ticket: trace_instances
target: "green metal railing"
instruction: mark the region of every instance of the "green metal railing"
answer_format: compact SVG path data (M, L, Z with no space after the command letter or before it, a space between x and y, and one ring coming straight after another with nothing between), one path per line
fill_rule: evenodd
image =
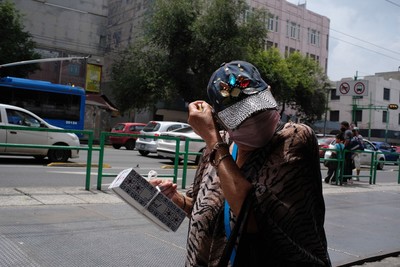
M184 151L180 151L181 140L177 137L161 136L152 136L133 134L101 132L99 147L93 147L94 135L93 131L87 130L74 130L39 128L32 127L10 126L0 125L0 129L26 131L48 132L71 133L87 135L88 139L87 147L83 146L57 146L49 145L27 144L4 143L0 143L0 147L13 147L30 148L53 149L57 149L70 150L74 149L81 150L87 150L86 169L85 189L90 190L91 171L92 163L92 155L93 151L99 151L99 157L97 179L97 189L101 191L102 178L107 176L114 177L118 174L107 174L103 173L103 169L104 151L106 140L109 136L128 136L137 138L141 137L145 138L175 140L175 153L173 174L160 174L159 177L171 177L174 183L177 183L180 158L183 154L182 179L182 189L185 189L189 155L201 156L202 152L189 152L189 146L190 142L204 142L203 140L187 138L185 140L185 147ZM376 180L377 168L379 163L385 163L385 161L380 161L377 157L378 153L375 151L353 151L343 150L341 159L327 159L321 158L319 162L330 161L334 161L338 162L336 173L336 184L342 184L343 177L357 177L354 175L342 175L344 170L344 162L345 154L353 152L364 153L371 153L371 166L369 175L359 176L358 177L369 177L369 184L375 184ZM398 184L400 184L400 159L398 158L397 163L399 167L398 174ZM395 152L378 152L384 154L400 154ZM322 148L320 149L327 151L336 149Z
M0 125L0 129L13 130L23 131L44 132L72 133L79 134L84 134L88 136L88 143L87 147L79 146L62 146L48 145L26 144L4 143L0 143L0 147L13 147L28 148L51 149L57 149L70 150L74 149L81 150L87 150L86 172L85 189L88 190L90 189L90 182L92 159L92 150L99 150L93 147L93 142L94 138L93 131L83 130L73 130L41 128L34 127L16 126L10 126Z
M387 154L395 154L399 155L399 153L393 152L372 151L360 150L350 151L348 150L338 151L335 149L324 148L320 148L320 150L329 151L335 151L342 154L340 159L334 158L324 159L326 158L320 158L320 162L322 163L326 161L332 161L338 163L336 171L336 184L342 185L343 179L344 177L349 178L357 177L360 178L365 177L369 178L369 184L376 184L376 179L378 167L379 163L388 163L378 159L378 153ZM369 175L343 175L344 169L344 161L346 153L357 153L361 154L363 153L367 153L371 154L371 159L370 166ZM399 167L398 174L398 184L400 184L400 158L396 161Z
M182 153L180 150L180 144L181 140L177 137L163 136L152 136L136 134L117 133L105 132L101 132L100 139L100 143L99 162L98 166L97 187L98 190L101 190L102 178L105 177L116 177L118 173L111 174L107 174L103 173L103 169L104 149L106 139L110 136L130 137L137 138L149 138L154 139L175 140L175 154L174 163L173 174L159 174L158 177L167 178L169 177L173 179L173 183L177 183L180 158L180 155L183 155L183 162L182 185L182 189L185 189L186 184L186 180L188 161L188 155L200 155L203 153L195 152L189 152L189 142L205 142L202 140L186 138L185 141L185 149ZM148 174L142 174L144 176Z

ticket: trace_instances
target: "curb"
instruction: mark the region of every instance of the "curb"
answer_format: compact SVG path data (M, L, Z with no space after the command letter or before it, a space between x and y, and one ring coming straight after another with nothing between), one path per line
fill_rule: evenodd
M66 162L53 162L46 165L49 167L87 167L87 165L86 163L82 163ZM103 168L111 168L111 165L107 164L103 164ZM92 167L97 167L100 165L96 164L91 164Z

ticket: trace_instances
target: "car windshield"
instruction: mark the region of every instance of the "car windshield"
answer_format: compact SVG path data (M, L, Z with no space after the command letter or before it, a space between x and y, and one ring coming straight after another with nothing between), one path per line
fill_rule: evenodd
M160 124L156 122L149 122L143 129L144 132L152 132L156 131L160 128Z
M180 128L172 131L172 132L187 133L193 132L193 129L190 127L183 127L185 128Z

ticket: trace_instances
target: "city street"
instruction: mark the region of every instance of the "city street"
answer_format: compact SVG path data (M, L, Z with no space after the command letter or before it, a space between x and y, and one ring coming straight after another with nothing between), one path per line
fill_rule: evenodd
M80 157L69 162L69 164L49 164L47 160L38 161L31 157L18 157L0 156L0 165L2 170L0 174L0 187L39 186L85 186L87 150L80 150ZM151 170L155 170L161 175L172 175L174 170L172 163L169 159L158 158L156 154L150 154L146 157L141 155L136 151L121 149L117 150L107 146L105 150L103 164L103 174L106 174L103 178L102 184L107 186L114 178L106 175L111 174L116 175L121 171L128 168L135 168L140 174L146 174ZM99 151L94 151L92 157L91 180L91 187L95 188L97 184L97 179ZM186 186L191 184L195 171L195 166L191 161L188 165ZM182 167L178 172L178 177L182 179ZM180 179L177 184L181 184Z

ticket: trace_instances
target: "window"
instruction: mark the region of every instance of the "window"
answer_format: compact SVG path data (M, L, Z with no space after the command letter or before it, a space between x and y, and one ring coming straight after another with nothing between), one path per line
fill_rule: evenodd
M19 106L28 110L43 118L69 120L79 120L80 116L80 96L53 92L39 91L35 91L19 88L16 90L11 87L2 87L1 89L0 102L7 103L14 105Z
M300 39L300 25L294 22L287 21L287 37L298 40Z
M383 100L388 100L389 102L390 98L390 89L388 88L384 88Z
M68 68L69 75L74 76L79 76L80 72L80 65L76 64L70 64L69 63Z
M35 127L40 127L40 122L36 119L30 115L24 112L16 110L10 109L6 109L6 111L8 119L9 124L22 125L22 126Z
M251 11L249 10L245 10L244 17L244 21L246 24L249 20L251 13Z
M330 111L330 121L339 121L339 112L338 110L332 111L334 110Z
M320 34L317 30L308 28L308 43L310 43L312 45L319 47L320 43Z
M266 43L266 50L267 50L273 47L276 47L276 44L272 43L274 42L268 41Z
M357 122L361 122L362 120L362 110L356 110L355 114L355 118Z
M273 15L271 15L268 19L268 30L272 32L278 32L278 17Z
M382 122L385 123L387 122L387 113L388 115L387 111L383 111L382 114Z
M398 123L400 126L400 112L398 115Z
M331 94L329 95L331 95L330 99L333 100L340 100L340 96L336 94L336 89L332 89L330 90Z

